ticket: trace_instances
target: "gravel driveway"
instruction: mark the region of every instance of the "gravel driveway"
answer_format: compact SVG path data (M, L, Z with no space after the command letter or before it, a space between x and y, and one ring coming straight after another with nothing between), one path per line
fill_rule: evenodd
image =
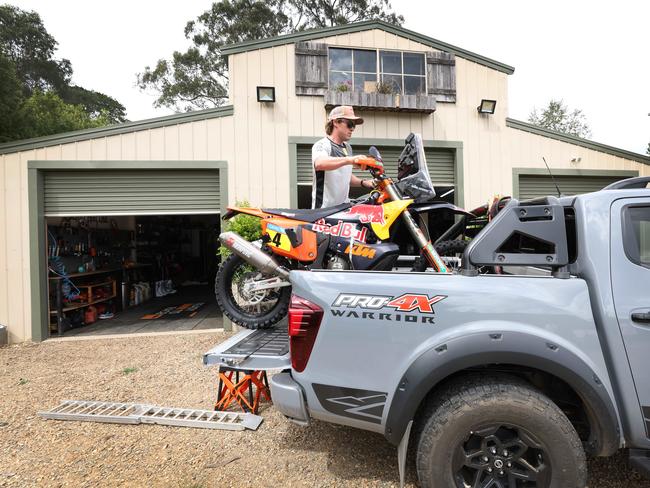
M202 354L227 336L222 332L191 335L143 337L19 345L0 349L0 486L64 486L79 487L118 486L157 486L187 488L241 486L267 487L288 486L399 486L395 450L379 435L349 428L316 422L307 430L289 423L270 405L263 409L264 422L257 432L212 431L149 425L130 426L93 423L46 421L36 416L37 411L51 408L64 399L82 399L150 403L162 405L211 409L216 389L216 371L202 366ZM590 488L642 488L650 485L627 466L626 457L622 454L613 458L590 460ZM408 475L408 486L415 487L414 469L411 465Z

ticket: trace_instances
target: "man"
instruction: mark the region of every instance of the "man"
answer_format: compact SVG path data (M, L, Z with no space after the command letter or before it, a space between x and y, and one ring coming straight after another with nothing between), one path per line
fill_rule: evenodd
M350 186L362 187L372 189L373 185L371 180L362 180L352 174L352 167L361 156L353 157L351 147L348 143L356 126L363 124L363 118L355 116L352 106L339 106L333 108L329 114L325 128L327 136L315 143L312 148L313 185L312 194L312 208L320 208L338 205L347 201Z

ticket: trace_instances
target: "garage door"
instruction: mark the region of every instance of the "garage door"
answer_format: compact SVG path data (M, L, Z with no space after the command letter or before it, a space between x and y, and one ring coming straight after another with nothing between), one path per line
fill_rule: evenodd
M198 214L218 213L220 209L219 172L215 170L76 170L74 171L44 171L43 183L45 216L87 216L120 215Z
M611 183L627 177L618 175L604 176L555 175L554 178L562 194L568 196L592 192L600 190ZM555 185L549 175L519 175L519 192L518 199L523 200L550 195L557 196L557 190Z
M447 149L436 149L430 148L425 150L425 154L432 181L434 185L446 186L451 186L455 184L454 173L454 151ZM312 184L312 176L311 145L298 145L297 149L298 169L298 183L306 184L304 183ZM394 147L376 146L383 158L387 175L396 179L397 173L397 162L403 147ZM368 147L354 145L353 147L355 154L368 154ZM355 170L354 174L360 177L368 177L369 173Z

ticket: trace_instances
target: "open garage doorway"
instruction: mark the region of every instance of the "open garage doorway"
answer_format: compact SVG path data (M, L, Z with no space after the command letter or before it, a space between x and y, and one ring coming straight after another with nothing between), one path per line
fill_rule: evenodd
M149 215L145 216L113 216L47 217L48 251L48 301L49 331L51 336L73 336L157 332L206 329L223 327L222 317L214 298L213 287L217 266L219 215Z

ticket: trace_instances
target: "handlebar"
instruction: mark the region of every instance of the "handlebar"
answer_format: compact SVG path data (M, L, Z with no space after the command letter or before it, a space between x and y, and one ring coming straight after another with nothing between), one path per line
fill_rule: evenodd
M363 171L367 169L371 170L372 173L383 174L384 172L384 167L382 162L375 159L371 157L362 157L357 160L355 164ZM372 170L375 170L374 173Z

